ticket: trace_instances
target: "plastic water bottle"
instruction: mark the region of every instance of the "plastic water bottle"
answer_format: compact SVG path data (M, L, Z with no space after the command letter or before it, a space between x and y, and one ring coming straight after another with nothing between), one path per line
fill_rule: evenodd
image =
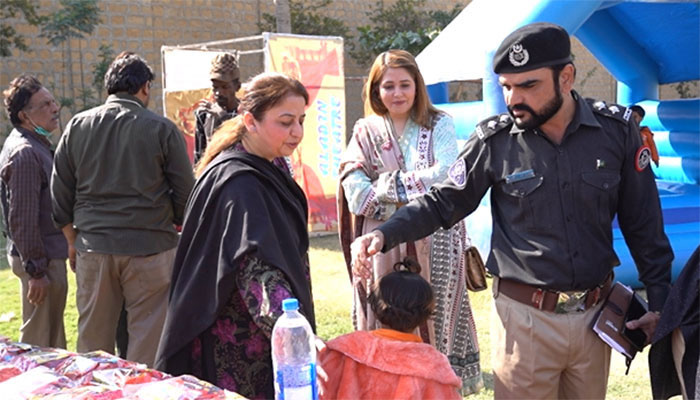
M316 377L316 359L315 338L312 330L307 320L298 311L299 307L298 300L293 298L283 300L282 307L284 312L275 323L272 333L272 356L274 375L275 396L276 400L317 400L318 396Z

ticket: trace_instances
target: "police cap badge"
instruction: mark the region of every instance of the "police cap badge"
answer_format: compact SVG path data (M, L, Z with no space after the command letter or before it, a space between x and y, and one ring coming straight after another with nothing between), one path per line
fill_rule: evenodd
M493 59L493 69L496 74L524 72L544 67L568 63L572 61L570 39L565 29L557 25L549 23L534 23L523 26L506 37L495 52Z

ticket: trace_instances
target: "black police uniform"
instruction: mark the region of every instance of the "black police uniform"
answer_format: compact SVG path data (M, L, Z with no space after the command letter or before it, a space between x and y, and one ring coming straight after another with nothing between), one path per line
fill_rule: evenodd
M430 193L398 210L380 229L384 234L386 248L425 236L441 226L447 228L473 211L489 188L493 220L492 247L486 266L498 279L494 279L495 310L500 323L491 333L494 346L494 390L496 398L605 398L611 350L589 328L601 296L608 286L598 289L619 261L613 249L612 227L616 215L649 296L651 310L660 310L669 290L672 252L664 231L659 199L649 161L649 148L643 148L638 130L630 120L631 112L624 107L585 100L572 91L575 113L558 145L537 129L520 130L507 113L480 122L461 155L448 172L449 179L441 185L435 185ZM565 66L572 61L569 35L562 27L548 23L533 23L518 29L506 37L494 54L493 67L496 74L516 74L547 67ZM586 299L583 305L577 300L570 304L560 299ZM580 292L554 295L547 290Z
M378 228L384 235L385 249L426 236L440 227L447 228L474 211L490 187L493 223L492 250L486 266L495 276L558 291L587 290L599 285L619 262L612 245L613 219L616 215L649 296L651 310L660 310L668 292L673 254L664 230L657 189L649 166L637 172L637 153L641 146L641 140L635 125L629 121L629 111L624 107L585 100L572 91L576 104L576 112L560 144L553 143L537 129L523 130L517 128L508 114L501 114L481 122L448 174L449 178L426 195L398 210L392 218Z

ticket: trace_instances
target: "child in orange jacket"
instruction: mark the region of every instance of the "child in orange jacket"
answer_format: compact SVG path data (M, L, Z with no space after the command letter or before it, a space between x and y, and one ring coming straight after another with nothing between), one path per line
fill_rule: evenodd
M319 395L321 399L461 399L459 392L462 383L450 366L447 357L412 333L416 328L433 314L435 305L434 296L431 286L419 275L420 267L415 261L407 260L394 266L394 271L386 275L374 284L368 299L372 309L385 328L372 331L357 331L331 340L321 347L318 358Z
M658 151L653 138L654 135L650 128L646 126L642 126L641 123L645 115L645 110L641 106L637 105L630 106L633 116L634 120L638 126L642 140L643 145L650 147L652 161L653 161L658 168L659 165L659 156Z

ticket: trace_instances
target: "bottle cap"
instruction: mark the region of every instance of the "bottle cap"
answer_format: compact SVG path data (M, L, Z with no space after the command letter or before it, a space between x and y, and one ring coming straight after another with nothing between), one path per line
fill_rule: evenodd
M290 298L283 300L282 305L283 312L284 311L289 311L298 310L299 308L299 304L297 299L295 298Z

